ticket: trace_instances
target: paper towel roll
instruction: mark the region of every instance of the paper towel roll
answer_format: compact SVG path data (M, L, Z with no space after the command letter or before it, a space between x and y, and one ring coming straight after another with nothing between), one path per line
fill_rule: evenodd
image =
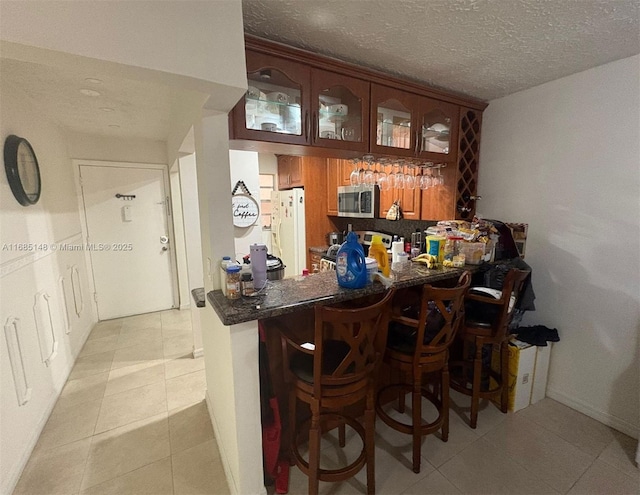
M256 290L261 290L266 285L267 277L267 267L266 263L267 257L267 247L263 244L254 244L250 246L250 256L251 266L254 288Z
M391 248L392 258L392 262L394 263L398 261L398 254L400 253L404 253L404 242L402 241L394 241L392 244Z

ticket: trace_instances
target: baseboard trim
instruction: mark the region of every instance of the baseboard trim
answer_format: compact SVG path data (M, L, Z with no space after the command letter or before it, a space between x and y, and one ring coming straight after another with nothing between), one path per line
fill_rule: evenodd
M240 495L238 490L236 481L232 474L228 457L221 442L216 442L229 488L231 495ZM210 396L207 389L205 393L205 399L209 415L213 426L214 432L216 438L222 438L221 432L212 411L213 411Z
M203 348L194 349L196 348L194 348L192 353L194 359L201 357L204 355L204 351Z
M598 421L612 428L636 439L640 438L640 428L628 422L604 412L595 409L591 406L580 400L570 396L548 386L546 394L549 398L553 399Z

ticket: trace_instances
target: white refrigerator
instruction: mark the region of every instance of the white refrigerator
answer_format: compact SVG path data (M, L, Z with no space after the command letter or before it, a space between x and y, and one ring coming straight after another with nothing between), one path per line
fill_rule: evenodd
M271 216L272 242L272 254L280 258L285 266L285 277L301 275L303 270L306 266L305 215L305 201L304 188L295 188L290 190L273 191L271 197L272 212Z

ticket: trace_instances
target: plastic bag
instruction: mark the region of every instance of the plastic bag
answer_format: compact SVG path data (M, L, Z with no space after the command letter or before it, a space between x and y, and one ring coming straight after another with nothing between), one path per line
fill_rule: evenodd
M388 212L387 211L386 219L394 221L399 220L402 218L402 213L399 200L396 200L391 206Z

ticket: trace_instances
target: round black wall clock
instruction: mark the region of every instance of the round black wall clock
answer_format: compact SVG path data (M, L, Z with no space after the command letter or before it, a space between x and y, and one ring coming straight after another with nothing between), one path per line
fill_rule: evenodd
M41 180L38 162L34 150L27 140L18 136L11 135L6 138L4 146L4 159L6 175L11 189L15 197L20 204L24 206L34 205L39 200L41 191Z

